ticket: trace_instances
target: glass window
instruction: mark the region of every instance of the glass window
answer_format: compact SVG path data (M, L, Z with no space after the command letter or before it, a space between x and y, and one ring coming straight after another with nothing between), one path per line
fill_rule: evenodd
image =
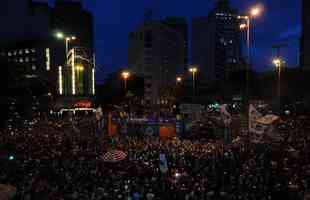
M31 50L32 53L35 53L36 51L33 47Z
M25 60L25 62L29 62L29 57L26 57Z
M36 70L36 65L32 65L32 70Z
M34 58L31 58L31 61L36 61L36 58L32 57Z
M8 52L8 56L12 56L12 53L10 52Z
M21 57L19 60L20 63L23 63L24 61Z
M17 49L16 51L15 49L13 54L16 55L17 55Z
M19 50L19 53L20 55L23 54L23 50Z
M28 54L29 53L29 49L25 49L25 53Z

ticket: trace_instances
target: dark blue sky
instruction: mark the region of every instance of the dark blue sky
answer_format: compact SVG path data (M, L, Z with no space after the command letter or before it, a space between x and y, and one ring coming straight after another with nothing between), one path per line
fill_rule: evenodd
M212 5L213 0L86 0L84 6L93 13L95 21L95 31L97 59L98 65L104 68L105 73L97 73L97 80L101 82L107 74L121 67L127 66L127 61L128 33L134 30L137 24L141 23L143 19L143 15L146 8L154 7L158 17L173 16L185 16L189 21L193 17L206 16ZM262 16L253 21L252 44L253 48L252 53L252 60L257 71L264 71L272 69L271 60L273 53L271 46L275 43L284 43L288 45L282 49L282 55L286 60L289 66L296 66L298 62L298 58L299 40L301 28L301 0L232 0L232 5L244 14L250 6L260 3L264 5L264 12Z

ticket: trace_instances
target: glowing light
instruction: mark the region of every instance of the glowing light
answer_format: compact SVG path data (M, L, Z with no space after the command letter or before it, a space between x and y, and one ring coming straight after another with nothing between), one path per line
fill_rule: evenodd
M59 87L59 94L62 95L63 93L63 81L62 72L62 68L63 67L59 66L58 73L58 77L59 81L58 79Z
M279 58L277 58L273 60L273 64L277 67L281 67L280 66L282 62L283 61Z
M81 71L85 70L84 69L84 66L80 65L77 65L76 68L76 70Z
M64 38L64 34L62 32L58 32L57 31L56 36L58 39L63 39Z
M247 28L247 25L245 24L240 24L240 29L243 30Z
M261 6L257 6L257 7L252 8L250 12L250 14L252 17L256 17L257 16L261 13L262 9Z
M95 68L92 68L92 94L95 95Z
M189 71L193 73L195 73L199 70L195 67L191 67L190 69L189 67Z
M72 95L75 95L76 93L75 78L75 51L76 50L72 49Z
M122 77L126 80L129 78L130 74L131 73L127 71L123 71L122 73Z
M182 78L181 77L177 77L176 80L179 84L182 80Z
M49 71L50 69L50 49L48 48L46 48L46 70Z

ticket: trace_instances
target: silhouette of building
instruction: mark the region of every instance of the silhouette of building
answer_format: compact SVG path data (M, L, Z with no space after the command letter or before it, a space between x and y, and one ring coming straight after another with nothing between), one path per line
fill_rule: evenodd
M163 96L170 96L166 94L175 87L176 81L176 76L184 71L184 62L185 58L184 45L184 36L169 25L164 22L159 20L158 21L152 20L154 21L149 21L142 24L137 27L136 31L129 34L129 38L128 61L129 67L136 75L144 78L145 88L144 93L144 97L148 104L155 104L161 102L165 102L169 101Z
M76 40L68 42L68 62L66 62L65 54L66 55L64 42L60 41L57 45L57 52L63 52L57 57L58 74L59 94L63 95L90 96L95 94L95 69L93 57L94 52L93 25L93 18L90 12L84 10L80 1L56 0L54 8L52 12L52 24L54 32L60 31L66 36L72 36L76 37Z
M56 0L54 7L50 7L47 2L35 2L31 0L2 0L0 10L2 14L0 18L0 23L3 28L0 33L0 54L9 61L18 63L26 68L25 75L30 76L33 74L39 74L50 83L49 91L54 95L88 96L95 94L94 87L95 84L93 55L94 51L93 42L93 20L92 16L88 11L84 10L80 1ZM59 40L54 36L58 31L62 32L65 36L74 35L77 39L69 43L69 50L74 49L83 49L83 53L77 50L74 64L79 64L79 67L72 66L70 62L67 62L65 38ZM80 88L76 94L72 93L64 92L64 88L75 88L71 85L62 85L68 83L61 79L70 76L63 73L71 70L71 74L79 75L76 79L76 87ZM76 71L82 68L86 70ZM76 72L72 73L73 68ZM74 83L71 80L70 84Z
M240 23L237 16L237 11L231 8L228 0L221 0L216 3L214 9L209 13L208 17L202 17L193 19L192 24L192 63L199 67L199 76L201 80L216 81L225 81L231 71L238 67L241 60L241 35L239 27Z
M168 25L172 28L178 32L182 34L184 42L184 70L188 65L188 44L189 46L188 39L188 24L185 18L181 17L168 17L162 21Z

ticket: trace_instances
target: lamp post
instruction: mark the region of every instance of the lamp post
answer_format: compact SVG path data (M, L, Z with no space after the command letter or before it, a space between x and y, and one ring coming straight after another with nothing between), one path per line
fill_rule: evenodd
M197 83L195 83L196 79L195 81L196 77L196 74L198 70L197 68L198 67L192 66L189 68L189 72L192 73L193 88L193 98L195 96L195 92L196 88L195 84Z
M283 66L282 64L283 64L286 62L284 61L280 58L279 57L274 59L272 60L274 61L272 61L276 69L278 78L278 89L277 93L278 97L279 110L280 112L281 106L281 70Z
M260 6L256 6L251 9L248 15L244 16L238 16L238 19L244 20L247 22L245 23L240 24L240 29L242 30L246 29L247 31L246 43L247 49L247 61L248 66L246 72L246 93L249 99L249 86L250 72L251 64L250 66L251 60L251 42L250 37L251 23L251 19L255 18L255 17L259 16L262 11L262 7Z
M60 32L57 32L56 35L57 38L60 39L64 39L65 41L66 54L66 58L67 58L69 47L69 42L77 39L76 38L75 36L65 36L64 33Z
M121 74L124 81L124 87L126 93L127 90L127 81L130 76L130 72L125 70L126 71L121 72L123 73Z

